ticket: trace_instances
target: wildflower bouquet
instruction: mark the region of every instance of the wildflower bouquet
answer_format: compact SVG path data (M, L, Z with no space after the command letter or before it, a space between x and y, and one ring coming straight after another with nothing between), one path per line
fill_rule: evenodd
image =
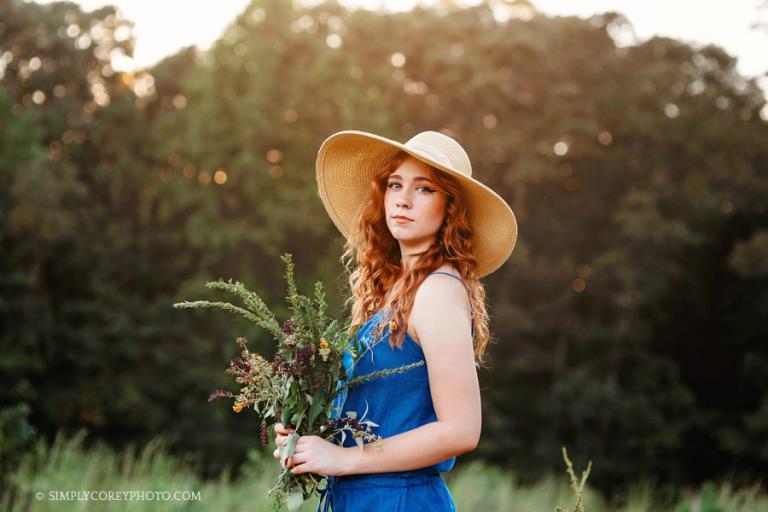
M274 487L266 495L276 495L276 509L285 504L293 511L312 496L324 477L310 473L294 475L286 465L286 459L292 455L299 435L316 435L342 446L347 434L352 435L361 450L366 440L382 450L382 438L372 433L372 427L380 426L366 418L367 410L358 418L357 411L348 411L345 418L334 417L333 403L346 389L362 382L394 373L401 373L424 364L423 360L409 365L372 373L356 379L344 369L343 359L346 353L352 356L352 367L368 352L357 353L352 341L357 339L358 328L352 330L349 319L343 322L328 318L322 282L315 282L313 299L299 294L294 281L294 269L291 254L284 254L281 258L286 267L285 278L288 285L287 302L293 315L281 325L260 297L238 282L220 280L206 283L207 288L226 290L242 299L244 308L225 302L196 301L175 303L175 308L218 308L243 316L268 331L278 345L272 361L248 350L245 337L236 338L241 353L231 361L226 373L233 375L240 389L237 394L224 389L215 391L209 397L208 402L221 398L234 398L233 410L238 413L251 407L261 418L260 436L263 445L269 445L268 427L279 419L280 423L295 430L280 449L282 470Z

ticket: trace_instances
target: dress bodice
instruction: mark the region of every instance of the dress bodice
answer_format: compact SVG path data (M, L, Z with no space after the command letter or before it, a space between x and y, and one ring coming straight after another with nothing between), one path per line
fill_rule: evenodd
M360 383L342 391L334 403L332 418L346 417L346 411L355 411L359 420L363 416L381 426L372 428L373 433L385 438L408 431L437 420L432 400L427 368L423 350L406 331L401 349L389 345L390 328L387 324L390 317L385 309L372 316L359 330L353 344L355 350L364 356L354 365L352 353L347 351L344 356L344 367L349 380L382 370L396 368L421 361L425 364L400 373L380 377ZM454 467L456 457L452 457L424 470L446 472ZM349 447L356 446L355 440L348 434L342 446ZM386 325L379 337L375 337L375 330L381 321Z

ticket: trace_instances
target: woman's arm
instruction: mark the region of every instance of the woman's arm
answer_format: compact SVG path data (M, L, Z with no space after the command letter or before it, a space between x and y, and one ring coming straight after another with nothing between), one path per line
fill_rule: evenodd
M418 289L414 302L412 318L413 326L424 353L428 371L431 394L437 420L412 430L384 439L381 450L367 443L362 450L357 446L344 449L346 474L353 474L401 471L423 468L472 450L477 446L481 431L481 400L472 344L469 300L463 284L451 277L437 274L426 279Z

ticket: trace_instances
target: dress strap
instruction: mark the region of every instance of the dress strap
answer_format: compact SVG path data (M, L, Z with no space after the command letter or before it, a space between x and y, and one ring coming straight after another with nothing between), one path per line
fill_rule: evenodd
M465 282L458 276L452 273L441 271L435 271L428 275L438 274L442 274L450 276L460 281L464 286L467 291L469 291L467 286ZM471 333L473 338L475 333L474 318L474 308L472 303L470 302L471 313L472 325L472 329Z
M329 475L326 479L326 486L322 489L316 488L316 489L320 496L320 499L317 506L316 512L331 512L333 509L333 495L334 477Z

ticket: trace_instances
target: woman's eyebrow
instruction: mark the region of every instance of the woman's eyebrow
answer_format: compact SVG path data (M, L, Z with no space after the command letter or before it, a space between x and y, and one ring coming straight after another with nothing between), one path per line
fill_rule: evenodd
M431 183L433 181L426 177L418 176L413 179L413 181L425 181ZM393 174L389 176L391 177L389 178L395 178L402 179L401 175Z

